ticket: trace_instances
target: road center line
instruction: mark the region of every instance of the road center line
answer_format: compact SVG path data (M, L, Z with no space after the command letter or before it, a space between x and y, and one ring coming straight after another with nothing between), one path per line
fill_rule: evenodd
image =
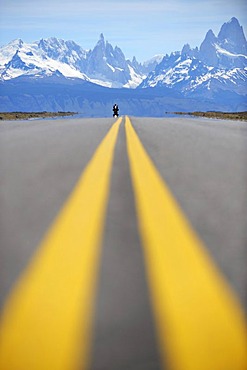
M29 265L17 283L5 305L0 325L0 370L25 370L29 369L42 370L46 369L59 370L84 369L88 367L91 342L91 331L96 279L100 254L100 246L104 224L105 212L108 198L110 177L115 145L121 121L120 117L102 141L78 182L74 190L35 254Z
M178 370L245 370L247 366L247 344L246 325L243 312L237 300L211 259L202 243L195 234L169 190L156 169L141 143L128 117L126 117L126 124L127 146L136 201L140 232L143 244L147 271L162 356L164 364L168 362L169 369Z

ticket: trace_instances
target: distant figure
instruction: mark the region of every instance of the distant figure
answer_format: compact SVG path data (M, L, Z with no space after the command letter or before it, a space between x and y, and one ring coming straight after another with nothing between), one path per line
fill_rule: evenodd
M118 117L119 113L118 115L119 110L118 105L115 103L113 106L113 117Z

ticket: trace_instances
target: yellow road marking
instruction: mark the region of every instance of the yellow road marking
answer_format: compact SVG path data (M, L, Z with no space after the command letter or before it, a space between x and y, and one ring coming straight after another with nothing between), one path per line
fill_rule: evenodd
M109 180L111 171L114 149L121 119L118 119L99 146L78 183L52 227L38 249L36 254L11 294L6 304L0 326L1 335L0 350L0 370L70 370L79 368L84 369L88 368L91 335L92 315L95 285L100 251L100 245L104 222L104 217L109 191Z
M171 369L176 370L247 370L247 346L246 325L243 313L240 306L222 277L217 270L202 244L195 235L159 174L147 154L127 116L126 125L127 145L138 214L140 231L143 242L148 277L154 309L159 340L164 363L166 358Z

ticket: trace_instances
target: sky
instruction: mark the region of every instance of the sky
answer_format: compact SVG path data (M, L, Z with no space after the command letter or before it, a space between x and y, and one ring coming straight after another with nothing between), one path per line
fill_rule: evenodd
M158 54L169 54L174 51L181 50L184 44L189 43L191 47L199 46L210 28L217 35L222 25L233 17L237 17L247 36L247 0L117 0L0 0L0 47L17 38L21 38L25 42L31 42L50 37L55 37L67 40L73 40L85 49L92 49L97 42L101 33L114 46L119 46L127 58L131 59L134 55L140 63Z

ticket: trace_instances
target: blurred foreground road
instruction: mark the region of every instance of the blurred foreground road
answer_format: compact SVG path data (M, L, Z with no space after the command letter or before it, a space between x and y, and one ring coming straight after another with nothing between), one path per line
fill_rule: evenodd
M154 370L158 369L193 370L244 370L246 366L246 335L243 311L247 309L247 216L247 123L243 122L188 118L167 118L161 119L125 117L118 119L91 119L41 120L0 123L0 294L2 313L0 347L0 370L79 369L104 370Z

